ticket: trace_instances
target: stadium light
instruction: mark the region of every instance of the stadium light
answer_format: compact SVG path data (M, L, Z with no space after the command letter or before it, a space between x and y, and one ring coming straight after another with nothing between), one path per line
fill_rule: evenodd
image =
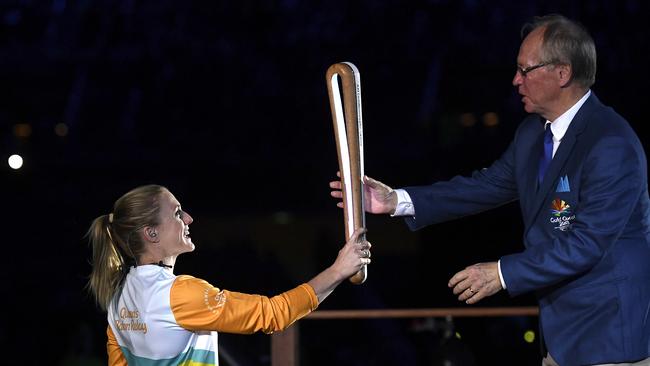
M8 158L8 163L11 168L15 170L16 170L20 169L23 165L23 159L20 155L14 154Z

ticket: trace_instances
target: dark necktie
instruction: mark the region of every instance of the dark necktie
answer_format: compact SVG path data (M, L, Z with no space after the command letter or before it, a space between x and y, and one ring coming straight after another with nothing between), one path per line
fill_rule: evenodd
M544 141L544 150L540 158L539 168L538 175L538 182L540 186L545 174L550 163L552 159L553 149L553 134L550 127L550 123L545 124Z

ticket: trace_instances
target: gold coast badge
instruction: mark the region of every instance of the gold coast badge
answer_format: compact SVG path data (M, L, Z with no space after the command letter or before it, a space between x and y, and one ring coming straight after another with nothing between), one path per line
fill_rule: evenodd
M572 222L575 218L575 214L571 214L571 206L563 200L556 198L551 203L551 213L550 222L554 225L554 229L562 231L566 231L571 230Z

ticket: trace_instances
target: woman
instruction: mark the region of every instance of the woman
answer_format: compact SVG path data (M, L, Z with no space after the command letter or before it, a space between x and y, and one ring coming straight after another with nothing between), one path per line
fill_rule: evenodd
M334 289L340 282L356 273L364 265L370 263L370 244L366 241L356 243L363 230L357 230L340 251L334 263L307 283L272 298L221 290L200 279L185 275L174 276L173 269L177 256L195 249L188 227L194 221L168 189L157 185L146 185L130 191L116 201L112 213L94 219L88 233L93 250L93 267L89 284L98 304L108 313L107 346L110 365L166 365L191 364L218 365L217 344L217 332L240 333L264 332L268 334L282 330L314 310Z

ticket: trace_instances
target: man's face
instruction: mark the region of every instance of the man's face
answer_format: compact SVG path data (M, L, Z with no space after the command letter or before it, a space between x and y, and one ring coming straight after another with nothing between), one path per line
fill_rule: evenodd
M518 67L512 82L521 96L526 112L538 114L547 119L558 117L553 114L553 106L558 96L560 90L554 65L550 64L545 64L546 60L542 58L541 48L543 39L543 34L544 28L540 27L528 34L521 44L517 60Z

